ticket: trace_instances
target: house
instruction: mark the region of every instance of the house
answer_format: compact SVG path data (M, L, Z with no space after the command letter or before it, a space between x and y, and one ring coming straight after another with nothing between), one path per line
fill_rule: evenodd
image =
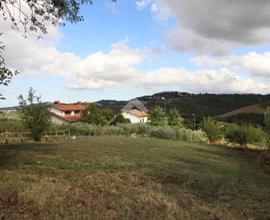
M58 101L54 101L48 109L52 114L52 122L56 124L67 124L79 121L81 116L80 117L81 112L87 108L88 106L88 104L79 102L70 104L61 103Z
M121 109L122 114L124 118L129 119L132 124L139 123L147 123L148 121L149 114L148 113L147 114L148 110L144 105L142 102L137 99L133 99L126 105Z

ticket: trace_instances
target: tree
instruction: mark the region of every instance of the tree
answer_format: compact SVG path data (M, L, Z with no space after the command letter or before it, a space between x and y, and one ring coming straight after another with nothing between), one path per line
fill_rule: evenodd
M2 54L4 49L4 47L5 46L1 45L1 41L0 43L0 86L2 85L7 86L9 84L12 77L17 74L17 71L12 71L5 67L5 65L4 58ZM2 94L0 94L0 100L4 98ZM1 38L1 34L0 32L0 36Z
M110 125L125 124L129 124L130 122L130 120L125 118L124 117L121 113L118 113L113 120Z
M25 99L21 94L19 97L19 102L18 113L21 120L25 128L29 130L31 133L32 138L36 141L40 141L41 137L42 137L42 133L48 129L51 123L51 115L47 108L42 102L40 97L35 95L35 91L31 87L28 93L28 97Z
M92 0L38 0L40 1L32 0L0 0L0 11L4 20L10 22L13 29L17 30L22 31L26 34L29 32L35 32L39 34L47 33L46 25L49 23L53 25L64 24L63 21L67 21L73 23L82 22L84 18L80 14L80 7L83 5L92 5L94 1ZM116 0L112 0L112 2L116 2Z
M64 25L64 21L75 23L79 22L83 20L83 18L80 14L80 6L88 4L93 5L93 0L26 0L0 0L0 12L2 16L3 20L11 24L11 28L18 31L22 32L25 37L27 37L29 32L33 32L37 34L38 38L40 38L42 34L46 34L47 30L46 25L51 24L56 26L57 24ZM12 71L5 66L4 57L2 54L4 49L0 41L0 84L7 85L11 79L17 72ZM3 99L3 97L0 93L0 99ZM0 33L0 37L4 33ZM117 0L112 0L113 3Z
M105 118L107 121L111 121L113 118L115 114L111 109L107 108L102 108L104 109L100 109L100 110L102 114Z
M150 119L149 117L150 123L151 125L156 126L164 126L165 124L165 113L163 109L161 107L157 106L150 114Z
M183 127L182 123L183 121L183 119L180 114L177 110L178 109L173 108L175 109L171 109L169 112L168 117L168 125L174 127Z
M95 125L99 125L104 126L107 122L106 118L103 114L102 110L98 108L95 104L90 104L86 109L81 112L81 121L87 123Z
M267 143L268 148L270 151L270 106L268 106L264 114L264 125L265 123L264 131Z
M221 134L220 129L218 123L214 118L210 117L204 117L203 122L202 128L203 130L206 134L210 142L211 143L212 143L220 139L221 138Z

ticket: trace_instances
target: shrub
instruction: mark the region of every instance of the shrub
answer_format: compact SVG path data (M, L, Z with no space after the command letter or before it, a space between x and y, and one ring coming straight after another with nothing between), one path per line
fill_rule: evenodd
M237 124L227 124L225 127L224 134L225 138L230 142L239 144L240 145L245 146L249 143L252 144L263 145L265 144L265 140L264 135L262 130L253 126L249 124L235 125Z
M130 120L125 118L124 117L120 112L119 114L117 114L113 120L110 124L110 125L125 124L129 124L130 122Z
M221 138L221 134L220 129L218 123L215 119L211 117L208 117L203 119L203 124L202 128L205 133L206 134L208 138L211 142L219 140Z
M137 134L142 136L146 136L148 131L149 129L150 131L151 126L148 124L140 124L142 123L136 125L137 129Z

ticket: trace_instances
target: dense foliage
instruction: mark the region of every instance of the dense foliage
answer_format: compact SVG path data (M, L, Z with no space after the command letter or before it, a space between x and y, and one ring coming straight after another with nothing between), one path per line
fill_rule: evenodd
M30 131L32 137L35 141L39 141L41 139L42 133L48 129L50 125L51 121L51 115L47 108L42 102L40 97L36 96L35 92L31 87L28 94L28 96L25 100L21 94L19 97L19 104L18 113L24 127Z

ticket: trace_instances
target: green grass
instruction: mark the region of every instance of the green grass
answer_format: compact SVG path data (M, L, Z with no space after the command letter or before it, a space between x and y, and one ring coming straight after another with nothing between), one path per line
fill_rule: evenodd
M0 219L156 219L270 219L270 175L264 172L258 168L254 154L224 147L145 138L111 137L93 137L80 140L61 143L39 144L0 145Z

